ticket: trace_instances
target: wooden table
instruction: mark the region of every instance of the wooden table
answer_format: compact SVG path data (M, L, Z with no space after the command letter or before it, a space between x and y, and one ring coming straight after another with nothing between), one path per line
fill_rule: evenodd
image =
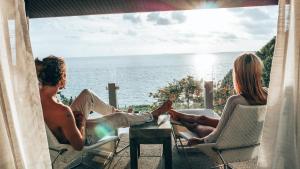
M140 144L163 144L163 155L165 162L165 169L172 169L172 151L171 130L171 126L168 115L161 115L157 121L154 121L140 125L130 127L129 131L130 145L130 147L131 169L138 169L138 159L140 155Z

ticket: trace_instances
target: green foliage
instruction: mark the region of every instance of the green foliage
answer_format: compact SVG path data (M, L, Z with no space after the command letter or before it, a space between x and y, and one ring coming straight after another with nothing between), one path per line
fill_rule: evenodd
M227 98L228 98L235 93L233 85L232 74L232 68L225 76L222 80L217 83L214 90L214 108L215 112L221 113L225 104L226 104Z
M267 87L269 87L270 77L271 68L272 64L272 60L275 46L276 38L277 37L273 37L269 42L258 51L256 52L257 56L259 56L262 60L264 65L263 78L264 85Z
M169 99L174 100L174 106L178 108L178 107L183 108L190 108L190 105L203 107L204 103L203 102L203 80L201 79L200 81L196 80L192 76L188 76L180 80L175 80L166 86L154 93L150 93L149 96L154 98L157 100L154 104L154 106L156 106L160 104Z
M61 91L59 91L58 94L59 97L58 98L63 104L67 105L71 105L73 101L73 98L71 97L69 98L64 95L63 95Z

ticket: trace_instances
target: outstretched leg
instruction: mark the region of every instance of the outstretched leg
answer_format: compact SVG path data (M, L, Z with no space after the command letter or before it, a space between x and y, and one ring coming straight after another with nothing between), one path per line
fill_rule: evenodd
M171 116L172 119L179 121L183 123L183 122L192 123L196 123L200 125L214 127L212 128L216 128L219 122L219 120L218 119L210 118L206 116L202 115L199 115L187 114L175 111L175 110L172 109L168 111Z
M82 113L83 113L84 117L87 119L91 111L94 111L99 113L103 115L105 115L113 113L115 109L114 107L108 104L107 104L98 97L95 93L90 90L86 89L84 89L74 101L71 105L70 108L71 106L72 111L78 111Z
M189 123L198 123L199 119L198 120L199 116L195 115L182 113L174 110L172 109L168 111L171 116L172 119L182 122Z
M96 142L104 136L111 133L114 130L121 127L129 127L129 126L142 124L153 120L153 118L157 118L161 114L168 111L171 108L172 102L170 101L165 102L162 106L155 110L151 113L142 113L138 114L121 112L116 112L114 107L105 103L95 94L92 91L85 89L80 94L74 101L71 106L76 119L76 114L83 116L84 120L88 119L89 113L92 111L94 111L104 115L103 117L86 121L85 126L86 126L85 135L88 144L92 144Z
M198 137L201 138L205 137L210 134L210 133L214 131L215 128L210 126L201 125L197 125L197 126L190 130L194 133L197 134Z

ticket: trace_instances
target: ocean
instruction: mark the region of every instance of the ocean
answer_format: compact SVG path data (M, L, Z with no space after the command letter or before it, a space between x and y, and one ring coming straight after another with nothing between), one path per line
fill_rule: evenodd
M240 52L227 52L225 53L195 54L172 54L128 56L92 57L66 58L67 70L67 86L61 93L68 97L75 97L84 89L91 89L102 99L106 102L108 102L108 92L106 89L108 83L115 83L120 88L117 92L117 100L119 107L134 105L152 104L155 100L149 96L149 92L154 92L172 82L174 79L179 80L189 75L193 76L197 79L212 80L215 82L221 80L232 67L234 59L237 57Z

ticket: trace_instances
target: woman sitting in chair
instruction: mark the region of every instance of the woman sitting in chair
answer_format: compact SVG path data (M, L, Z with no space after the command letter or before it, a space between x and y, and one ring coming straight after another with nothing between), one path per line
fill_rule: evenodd
M178 112L172 109L169 112L171 118L180 122L188 129L197 135L199 138L194 137L188 141L188 144L191 145L202 143L211 143L216 141L222 130L225 126L235 108L237 104L244 105L265 105L267 102L267 91L263 88L262 79L262 74L263 66L262 62L259 57L252 53L245 53L240 56L234 61L233 72L233 80L234 88L237 94L229 97L223 110L223 112L220 120L211 118L206 116L198 115L192 115Z

